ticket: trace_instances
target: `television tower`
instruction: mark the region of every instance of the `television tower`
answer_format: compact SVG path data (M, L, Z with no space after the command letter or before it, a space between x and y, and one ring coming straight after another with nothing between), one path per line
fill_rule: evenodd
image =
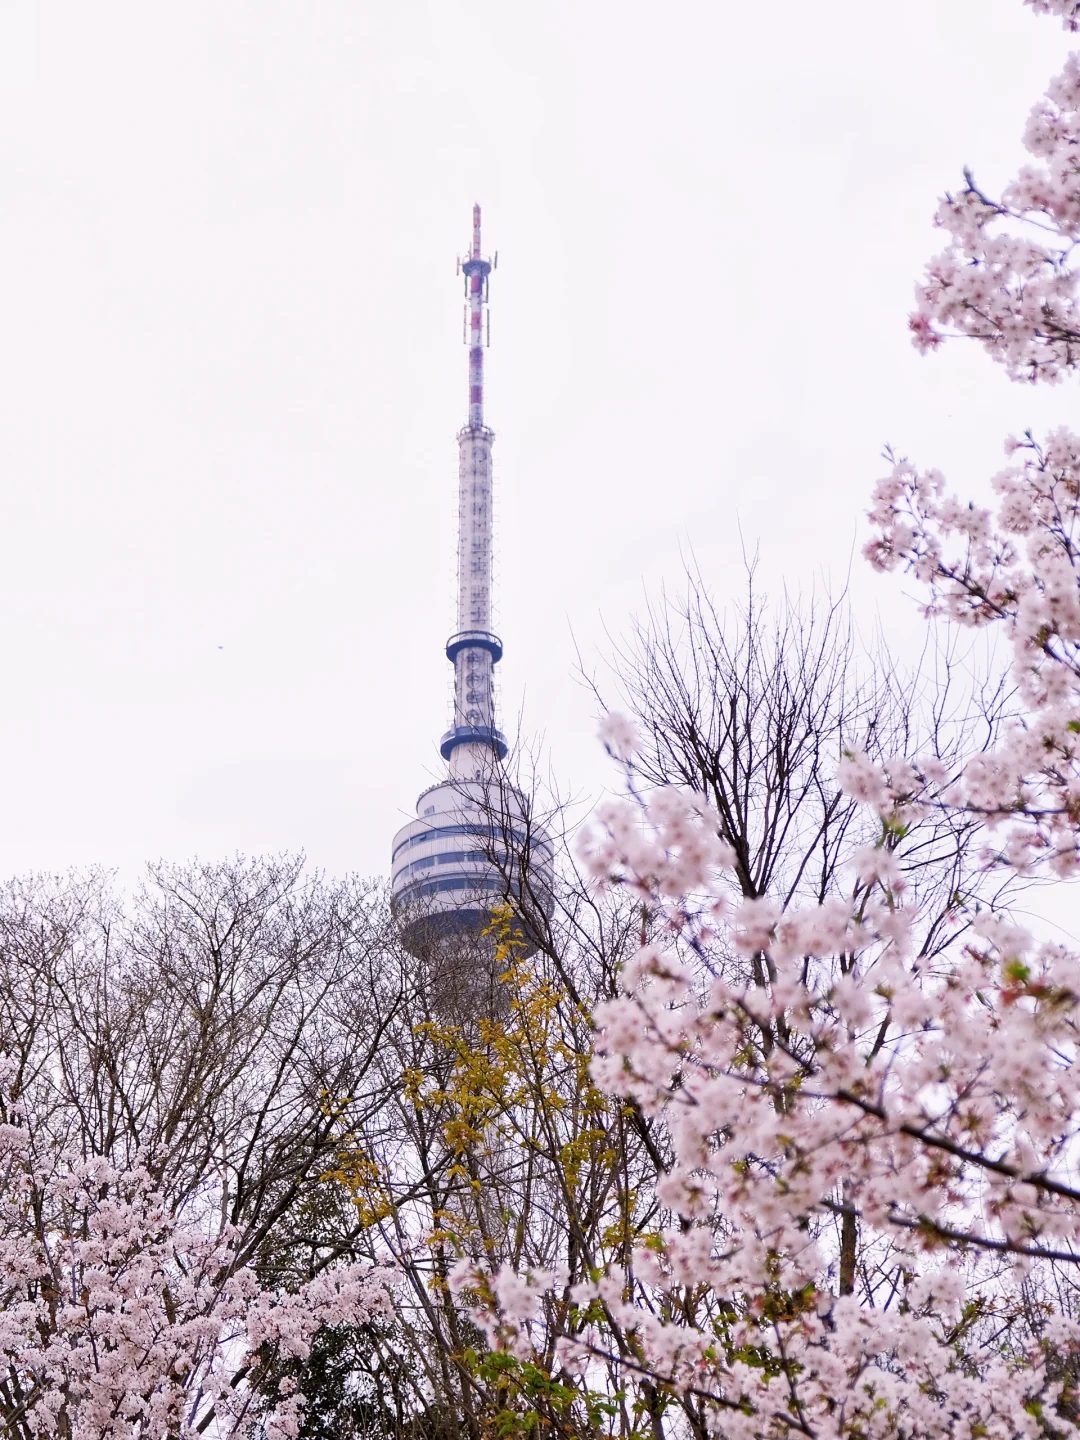
M492 630L492 431L484 424L484 349L490 344L489 279L494 263L482 255L480 205L474 205L471 247L458 267L465 280L465 340L469 354L468 422L458 433L459 456L456 627L444 650L454 669L453 721L439 744L448 775L419 796L416 816L397 832L392 847L391 893L406 946L415 953L427 952L433 935L480 934L490 922L492 907L514 902L526 873L534 893L550 893L551 841L531 826L525 801L500 768L509 748L495 720L494 667L503 655L502 641Z

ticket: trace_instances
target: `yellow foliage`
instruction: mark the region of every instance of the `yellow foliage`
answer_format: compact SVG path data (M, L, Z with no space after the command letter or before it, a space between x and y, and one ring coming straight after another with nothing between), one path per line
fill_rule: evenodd
M434 1119L451 1163L443 1174L463 1203L433 1214L427 1243L459 1250L492 1243L483 1214L486 1167L492 1156L511 1155L525 1170L532 1155L554 1161L567 1220L597 1203L596 1183L617 1212L596 1236L602 1246L628 1247L635 1233L636 1195L607 1180L596 1181L597 1172L616 1173L621 1144L615 1132L625 1121L625 1105L598 1092L589 1073L591 1020L558 985L543 976L530 958L510 906L495 910L486 933L494 939L495 968L508 1002L493 1016L476 1017L468 1026L434 1018L414 1027L414 1035L433 1054L430 1067L416 1061L403 1074L402 1095L429 1129ZM323 1179L345 1188L362 1224L370 1226L393 1212L391 1175L384 1175L347 1125L348 1102L323 1096L324 1113L342 1123L337 1152ZM519 1233L527 1215L500 1213L502 1223L515 1222ZM477 1215L466 1215L470 1195Z

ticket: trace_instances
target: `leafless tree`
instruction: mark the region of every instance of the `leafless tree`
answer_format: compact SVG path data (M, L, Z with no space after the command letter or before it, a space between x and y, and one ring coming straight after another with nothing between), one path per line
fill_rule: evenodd
M661 597L613 648L608 682L590 681L600 708L622 710L635 720L644 743L629 765L634 782L643 789L672 783L705 795L718 812L721 836L734 850L736 889L747 899L770 897L783 907L851 894L852 878L846 868L855 850L881 837L870 812L841 791L835 775L844 752L862 750L877 759L931 754L954 769L990 745L1007 711L1010 693L1002 677L953 652L927 650L915 670L905 673L880 640L872 649L857 642L846 597L772 602L761 592L754 564L747 566L745 595L726 610L720 609L695 570L688 571L682 595ZM923 916L922 954L933 954L966 922L960 900L989 903L998 895L998 877L988 874L974 841L977 822L945 815L918 821L907 834L890 838Z
M399 1001L384 959L392 934L381 895L374 887L304 875L302 860L285 857L214 865L152 866L145 884L125 903L102 873L11 881L0 893L0 1049L16 1067L12 1093L29 1120L37 1163L46 1167L63 1152L147 1166L174 1210L211 1209L241 1236L239 1264L258 1259L272 1237L277 1252L293 1247L309 1270L323 1262L295 1220L318 1187L335 1145L334 1100L349 1094L363 1122L377 1113L384 1099L374 1061Z

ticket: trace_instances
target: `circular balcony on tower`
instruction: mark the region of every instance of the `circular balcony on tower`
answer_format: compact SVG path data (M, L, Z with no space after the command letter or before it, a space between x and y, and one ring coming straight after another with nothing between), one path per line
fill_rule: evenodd
M453 663L460 652L467 649L482 649L491 655L493 664L501 660L503 653L503 646L500 638L491 632L483 630L465 630L451 636L446 643L445 652L448 660Z
M508 744L503 734L495 726L467 724L453 727L442 736L440 742L440 754L444 760L449 760L454 750L459 746L468 744L486 747L493 751L500 761L505 759L508 753Z

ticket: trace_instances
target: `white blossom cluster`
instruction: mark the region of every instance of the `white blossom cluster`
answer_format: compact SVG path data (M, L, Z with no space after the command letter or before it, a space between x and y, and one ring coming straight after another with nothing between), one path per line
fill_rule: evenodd
M104 1160L73 1157L38 1161L26 1127L0 1124L0 1365L9 1413L18 1412L18 1434L30 1440L57 1435L69 1440L126 1440L139 1436L193 1440L200 1435L261 1436L276 1440L297 1435L302 1417L302 1398L285 1382L275 1395L257 1397L244 1381L257 1367L260 1350L283 1358L305 1358L319 1326L369 1321L389 1314L387 1275L359 1265L335 1269L292 1293L264 1290L249 1264L240 1263L229 1229L211 1235L207 1227L177 1215L157 1190L145 1166L118 1170Z

